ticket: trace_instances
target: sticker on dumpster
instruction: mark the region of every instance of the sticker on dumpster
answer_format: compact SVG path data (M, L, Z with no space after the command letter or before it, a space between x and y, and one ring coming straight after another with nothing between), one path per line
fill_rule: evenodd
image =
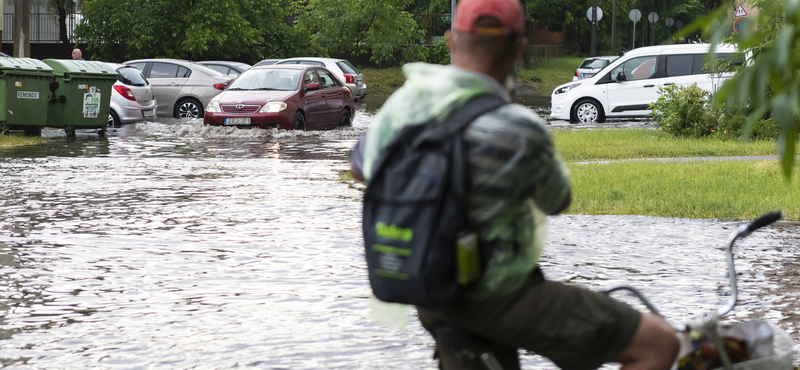
M99 114L101 94L95 91L95 87L92 87L89 93L84 94L83 102L83 106L82 110L84 118L97 118Z
M15 87L22 87L22 83L20 81L16 81L15 83Z
M17 94L17 98L20 99L39 99L39 92L22 91L18 91Z
M88 85L86 84L78 84L78 89L88 89Z

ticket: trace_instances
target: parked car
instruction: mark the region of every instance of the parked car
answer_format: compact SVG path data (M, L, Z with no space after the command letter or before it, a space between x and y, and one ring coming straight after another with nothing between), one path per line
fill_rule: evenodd
M205 107L212 98L223 91L232 78L219 72L194 62L183 60L158 58L127 61L123 64L133 66L140 70L153 87L158 104L157 115L178 118L202 118Z
M367 86L363 81L363 76L351 63L344 59L322 58L290 58L274 63L279 65L292 64L302 64L322 66L335 74L351 91L354 97L355 101L361 100L365 98L367 94Z
M616 59L620 56L600 56L598 57L594 57L586 58L581 64L575 72L575 76L573 77L573 81L593 77L597 73L603 68L607 66Z
M124 123L130 123L154 119L157 107L157 103L154 90L147 80L138 69L127 65L112 63L106 63L116 70L118 74L117 80L112 87L114 91L111 93L110 106L108 121L109 126L117 127Z
M271 65L276 63L282 60L283 59L265 59L255 64L254 66L260 66Z
M250 68L251 66L245 63L232 61L200 61L196 63L198 63L217 71L223 74L231 77L235 77L244 71Z
M645 47L632 50L617 59L593 77L556 86L551 96L550 118L586 122L602 122L607 118L648 117L651 111L650 104L657 100L659 87L674 85L686 86L695 84L707 91L714 92L725 79L730 78L733 74L725 74L718 76L707 73L704 68L705 58L710 49L710 44L680 44L672 45ZM718 45L716 49L717 57L727 59L734 64L742 64L745 60L744 55L729 45Z
M223 125L244 128L275 128L304 130L309 129L330 129L339 126L350 126L355 110L351 91L325 67L295 64L254 67L244 72L228 86L226 90L211 100L207 107L204 119L205 124L217 126Z

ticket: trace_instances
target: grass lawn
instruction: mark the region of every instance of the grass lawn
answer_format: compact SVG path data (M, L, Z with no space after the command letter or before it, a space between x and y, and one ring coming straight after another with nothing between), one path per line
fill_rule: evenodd
M647 129L606 129L602 130L555 130L551 131L558 149L567 162L590 160L648 158L696 157L705 156L748 156L771 155L777 154L777 145L775 141L754 141L746 143L736 140L723 140L715 138L700 139L682 138L676 138L659 130ZM800 155L800 146L796 152Z
M750 219L777 208L783 211L787 220L800 220L800 165L795 165L791 182L786 181L781 172L778 161L690 162L657 163L639 162L616 162L604 164L572 164L573 203L566 212L570 214L611 215L644 215L670 217L699 218Z
M0 148L4 147L8 147L26 145L33 145L42 143L47 141L47 139L40 137L32 137L14 136L10 136L0 135Z
M558 85L571 81L575 71L585 57L564 57L560 58L542 59L535 62L526 69L519 69L517 81L529 85L544 95L549 96L554 88ZM400 67L382 69L372 68L360 68L359 70L363 75L368 88L368 94L376 96L388 96L403 84L405 80Z

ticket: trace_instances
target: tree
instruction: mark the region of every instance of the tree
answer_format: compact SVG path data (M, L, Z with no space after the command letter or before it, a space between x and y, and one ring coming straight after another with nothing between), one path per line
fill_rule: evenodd
M754 123L769 115L780 125L781 129L777 145L783 173L788 178L792 171L797 141L800 130L800 58L797 53L800 42L800 0L759 0L750 2L760 9L756 22L742 25L739 33L731 35L733 19L730 15L734 7L723 7L710 16L700 20L691 26L692 29L702 29L712 44L725 41L734 43L751 58L739 71L736 75L723 85L717 95L717 103L725 103L727 107L735 107L748 113L749 117L746 125L744 139L748 139Z
M260 59L268 51L279 49L284 39L277 38L287 32L288 26L282 19L287 15L291 0L174 0L164 1L142 0L85 0L82 12L83 18L75 33L79 40L87 43L89 49L97 50L96 54L102 58L114 60L156 56L194 59L199 58L219 58L234 59L245 53Z
M295 26L298 31L308 35L311 39L315 48L322 54L341 56L354 56L371 52L371 60L378 62L395 60L397 52L401 52L403 60L413 60L419 57L422 48L417 44L424 35L419 29L411 14L403 10L409 5L410 0L310 0L306 3L297 2L295 12L298 16Z
M14 24L14 45L13 56L18 57L30 57L30 37L29 33L30 27L30 0L14 0L14 13L17 18Z

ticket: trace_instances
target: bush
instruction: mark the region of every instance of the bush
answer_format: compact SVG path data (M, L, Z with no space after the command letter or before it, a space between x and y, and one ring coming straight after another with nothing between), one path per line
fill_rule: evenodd
M447 43L445 38L443 37L436 43L432 45L426 47L425 53L426 52L424 60L428 63L439 64L444 64L442 65L450 64L450 54Z
M723 138L741 139L748 118L747 114L729 112L724 105L716 107L709 103L710 93L693 84L687 87L675 85L659 89L659 97L656 102L651 105L652 110L651 114L656 125L664 131L675 136L686 137L700 137L713 136ZM773 118L756 121L751 130L751 137L757 139L773 139L779 136L779 127Z

